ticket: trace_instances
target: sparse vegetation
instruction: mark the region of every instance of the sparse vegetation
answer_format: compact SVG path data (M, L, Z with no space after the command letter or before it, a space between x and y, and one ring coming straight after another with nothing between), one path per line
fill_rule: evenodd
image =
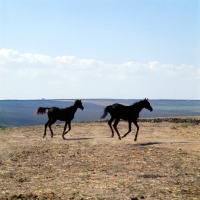
M186 123L182 124L181 125L182 128L187 128L188 126L188 124L184 124Z
M191 126L188 122L187 129L180 124L179 125L168 122L151 123L149 122L140 122L140 131L137 143L133 141L135 133L135 129L125 138L120 141L117 136L110 138L110 131L105 122L93 122L89 123L73 123L73 131L66 135L67 140L63 140L61 135L63 126L55 126L55 138L51 139L49 131L46 138L42 140L43 132L43 126L23 127L0 130L0 200L23 199L77 199L81 200L88 199L130 199L153 199L198 199L200 195L200 148L199 144L200 140L199 131L200 125L196 124ZM127 123L120 122L119 127L120 132L124 133L127 129Z
M171 126L171 127L172 130L176 130L178 128L175 126Z

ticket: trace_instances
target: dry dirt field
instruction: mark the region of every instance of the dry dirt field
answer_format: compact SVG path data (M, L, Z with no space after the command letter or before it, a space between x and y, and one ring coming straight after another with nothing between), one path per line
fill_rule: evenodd
M66 136L67 140L63 140L61 136L63 128L63 124L53 125L52 127L55 135L52 139L48 128L46 139L42 139L44 126L21 127L0 129L0 200L11 199L78 199L83 200L88 199L101 200L106 199L133 200L148 199L146 200L165 199L163 200L180 199L188 200L196 199L200 199L200 123L187 123L161 122L157 123L147 122L139 122L140 129L137 142L133 142L136 129L133 124L131 133L120 141L115 133L115 138L111 138L111 132L106 122L93 122L89 123L72 123L72 129ZM118 128L122 137L128 128L127 122L120 121Z

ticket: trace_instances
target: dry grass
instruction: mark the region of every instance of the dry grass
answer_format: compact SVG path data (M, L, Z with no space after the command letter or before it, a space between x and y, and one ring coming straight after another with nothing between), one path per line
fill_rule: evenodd
M53 126L55 137L51 139L49 130L46 138L42 140L43 130L43 126L9 128L0 130L0 199L105 199L177 199L199 199L200 193L200 125L163 122L164 123L151 123L139 122L140 130L137 143L133 141L135 129L125 138L119 141L116 134L114 138L110 138L111 134L106 122L94 122L92 123L73 123L71 132L65 137L69 140L63 140L61 136L63 128L63 124ZM119 127L119 131L124 134L127 130L128 126L126 122L120 122Z

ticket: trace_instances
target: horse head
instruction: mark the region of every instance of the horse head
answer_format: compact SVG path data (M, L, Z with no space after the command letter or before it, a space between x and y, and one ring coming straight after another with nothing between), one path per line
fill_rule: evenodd
M148 100L148 98L146 98L143 100L143 104L144 108L145 108L151 111L152 113L153 109L150 104Z
M78 108L80 108L82 111L84 108L82 105L82 104L81 100L76 100L74 105Z

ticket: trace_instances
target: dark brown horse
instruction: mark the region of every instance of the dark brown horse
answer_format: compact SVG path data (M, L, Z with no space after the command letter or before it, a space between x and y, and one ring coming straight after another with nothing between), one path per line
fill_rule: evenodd
M71 129L71 121L74 117L75 113L77 110L79 108L83 110L84 108L82 105L82 104L81 100L76 100L73 106L59 109L61 108L53 107L49 108L39 107L36 113L38 115L46 113L46 110L48 110L47 114L48 116L48 120L45 125L44 134L43 139L46 135L46 130L48 125L51 132L51 137L53 137L53 132L51 128L51 125L55 123L57 120L64 121L65 121L64 130L62 134L63 139L65 139L64 135L70 131ZM69 126L68 131L66 131L67 125Z
M108 126L109 125L112 132L112 137L114 137L114 132L111 125L114 119L115 121L113 125L113 126L118 135L118 136L121 141L121 137L118 131L117 126L121 118L122 119L129 122L129 129L128 131L122 138L126 137L131 131L131 123L133 122L137 128L137 131L135 137L135 141L137 140L138 130L139 132L139 127L137 123L137 119L139 118L139 114L143 108L145 108L151 111L153 110L153 109L148 101L148 99L145 99L138 102L137 102L130 106L125 106L117 103L106 107L104 111L104 113L101 117L101 118L105 118L108 112L111 116L111 118L108 122Z

